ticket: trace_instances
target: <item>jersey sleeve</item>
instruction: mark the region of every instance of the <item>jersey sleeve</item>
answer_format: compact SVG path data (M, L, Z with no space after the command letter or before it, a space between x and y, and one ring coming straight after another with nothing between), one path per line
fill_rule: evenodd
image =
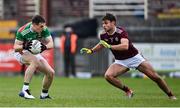
M121 34L121 37L124 38L128 38L128 33L125 31L124 30Z
M23 37L21 33L22 32L17 32L16 35L16 39L22 41L23 41Z
M43 35L45 38L51 36L51 34L47 27L45 27L45 29L43 31Z
M121 30L120 37L123 38L127 38L128 40L128 34L123 28L119 29Z

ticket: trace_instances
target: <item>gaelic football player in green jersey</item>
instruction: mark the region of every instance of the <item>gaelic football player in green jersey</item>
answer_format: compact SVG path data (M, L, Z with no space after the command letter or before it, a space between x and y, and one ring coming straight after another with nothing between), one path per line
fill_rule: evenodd
M14 44L14 48L15 52L14 55L17 60L22 64L24 64L28 66L25 72L24 80L24 84L20 93L19 92L19 96L25 98L29 99L33 99L35 98L29 91L29 85L31 81L33 75L35 71L38 71L44 73L45 76L44 77L42 84L42 91L40 95L40 99L46 99L50 98L48 91L52 83L55 71L54 73L54 71L48 63L41 55L40 53L46 50L52 49L54 47L53 44L53 40L49 31L45 24L45 20L42 16L38 15L37 15L32 18L32 21L19 28L16 34L16 38ZM32 40L38 40L41 42L39 46L40 50L40 52L39 54L33 54L30 50L32 44Z

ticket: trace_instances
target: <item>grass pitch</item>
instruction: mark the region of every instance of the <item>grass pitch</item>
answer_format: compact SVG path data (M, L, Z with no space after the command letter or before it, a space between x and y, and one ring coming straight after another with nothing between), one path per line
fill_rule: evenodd
M133 89L135 93L134 97L131 99L126 98L124 93L116 88L112 87L111 85L106 82L104 78L80 79L71 79L59 77L55 77L53 84L49 92L51 97L55 98L51 100L40 100L39 97L41 90L41 81L43 77L39 76L33 77L32 82L30 86L31 92L37 99L32 100L20 98L18 94L22 87L23 81L23 77L17 76L15 77L0 77L0 107L56 107L180 107L180 79L173 79L167 78L165 79L170 87L178 98L176 101L170 100L167 97L158 87L155 83L148 79L130 78L121 78L123 82Z

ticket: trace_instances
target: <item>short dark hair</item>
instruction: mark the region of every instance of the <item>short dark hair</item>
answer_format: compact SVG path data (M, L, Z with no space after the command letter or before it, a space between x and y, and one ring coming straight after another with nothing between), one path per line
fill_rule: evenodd
M114 21L116 22L116 18L113 14L109 13L105 13L107 14L102 18L102 21L106 20L110 20L111 22Z
M38 24L41 23L45 23L45 19L40 15L35 15L32 19L32 23Z

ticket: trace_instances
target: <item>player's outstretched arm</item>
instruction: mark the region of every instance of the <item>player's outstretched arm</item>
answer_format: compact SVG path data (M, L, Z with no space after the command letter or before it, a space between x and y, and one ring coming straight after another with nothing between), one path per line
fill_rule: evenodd
M91 54L100 50L104 47L98 43L98 44L91 49L87 48L82 48L80 51L81 54Z
M93 50L91 49L86 48L82 48L80 51L81 54L85 54L83 53L88 54L92 54L93 52Z

